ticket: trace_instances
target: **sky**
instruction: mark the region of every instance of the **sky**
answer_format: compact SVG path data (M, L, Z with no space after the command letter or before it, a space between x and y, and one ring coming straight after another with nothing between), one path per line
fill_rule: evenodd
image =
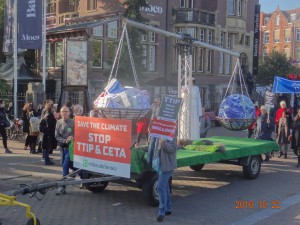
M261 7L261 11L267 13L274 12L279 4L280 9L283 10L287 10L296 8L300 8L300 0L260 0Z

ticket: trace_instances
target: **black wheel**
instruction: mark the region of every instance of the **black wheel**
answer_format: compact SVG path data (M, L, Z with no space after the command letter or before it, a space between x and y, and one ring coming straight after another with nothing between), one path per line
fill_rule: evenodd
M249 163L247 166L243 166L243 173L245 178L248 179L254 179L259 175L261 167L261 161L259 157L257 156L251 156Z
M27 225L34 225L34 221L33 218L32 218L28 220L26 224ZM38 218L36 218L36 225L40 225L40 222Z
M159 196L157 188L158 188L158 179L159 175L156 173L155 173L151 175L153 176L146 176L144 179L142 186L142 190L144 197L146 201L150 206L157 207L159 204ZM169 182L170 191L172 194L172 177L170 177Z
M108 185L109 182L107 181L103 181L101 182L97 182L87 183L83 184L86 189L94 193L98 193L103 192ZM98 175L93 175L93 174L86 171L83 174L83 178L86 179L95 178L100 176Z
M191 169L195 171L201 171L203 168L205 164L200 164L198 165L190 166Z

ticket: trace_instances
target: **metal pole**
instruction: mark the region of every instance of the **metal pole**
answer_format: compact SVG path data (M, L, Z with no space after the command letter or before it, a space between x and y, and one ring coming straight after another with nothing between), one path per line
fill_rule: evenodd
M13 54L14 62L14 117L17 118L18 116L18 104L17 100L18 86L18 70L17 66L18 68L17 62L18 64L17 52L18 48L17 47L17 29L18 21L17 10L17 6L18 0L14 0L14 42L14 50Z
M47 4L47 0L44 0L43 3L43 40L43 44L42 49L43 47L42 53L43 65L42 74L43 80L42 80L44 91L45 93L46 91L46 12Z
M126 19L124 19L124 23L126 23L131 26L141 29L150 31L155 32L159 34L161 34L167 37L172 37L178 39L184 39L181 34L177 34L167 31L157 28L147 25L130 20ZM212 45L199 41L195 39L193 42L193 45L200 46L210 49L225 53L238 57L240 56L240 53L234 52L227 49L221 48L217 46Z

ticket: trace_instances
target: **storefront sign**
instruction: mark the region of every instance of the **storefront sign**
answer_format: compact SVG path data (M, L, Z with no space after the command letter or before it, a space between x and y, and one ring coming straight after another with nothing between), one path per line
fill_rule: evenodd
M159 6L155 5L149 5L149 7L141 7L140 10L143 11L150 13L159 14L163 14L163 8Z
M74 167L95 172L130 178L131 144L131 121L127 120L96 118L77 116L75 119L74 151Z

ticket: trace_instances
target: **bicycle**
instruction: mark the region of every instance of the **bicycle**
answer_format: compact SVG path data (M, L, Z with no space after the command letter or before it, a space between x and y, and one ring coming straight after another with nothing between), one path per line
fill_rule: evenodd
M12 141L13 140L25 141L25 136L26 136L24 132L23 131L23 120L18 118L14 120L10 128L9 129L9 137Z

